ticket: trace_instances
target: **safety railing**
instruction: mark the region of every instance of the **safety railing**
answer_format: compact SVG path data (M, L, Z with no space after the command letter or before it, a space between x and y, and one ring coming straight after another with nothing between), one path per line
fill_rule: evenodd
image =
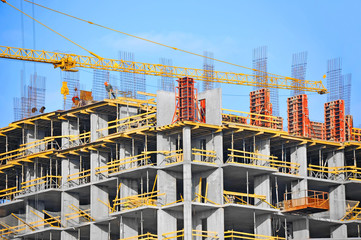
M8 202L14 200L14 199L21 191L16 187L10 187L12 188L8 188L1 190L0 191L0 204Z
M17 159L21 158L35 154L51 150L57 150L61 148L61 147L58 143L57 139L61 139L61 136L57 136L55 137L46 137L42 139L27 143L23 144L20 145L18 149L13 150L2 153L0 153L0 165L6 164L7 162L8 161Z
M67 176L67 182L72 182L78 184L78 185L88 183L90 182L91 169L87 169L76 173L71 174Z
M126 197L117 199L117 198L113 200L113 208L112 206L113 211L117 211L120 210L120 211L133 209L136 208L143 206L157 206L159 198L160 197L165 195L165 193L159 193L159 191L151 191L153 192L149 192L131 196Z
M248 125L261 126L274 129L281 129L282 131L282 124L283 126L282 119L279 117L275 116L252 113L234 110L228 109L222 109L223 113L222 114L222 122L226 124L229 123L247 124Z
M346 214L339 220L344 221L361 220L361 209L360 202L358 201L352 201L348 200L347 202L346 200Z
M180 150L167 151L161 152L165 155L164 160L167 166L168 165L169 165L177 163L183 162L183 149L178 149Z
M244 193L228 191L224 191L223 193L225 204L231 204L250 205L257 206L263 202L270 206L271 207L276 209L278 208L274 206L266 200L266 196L264 195L252 194L248 193Z
M144 113L127 117L110 121L108 123L108 127L106 128L98 129L97 131L98 133L102 132L106 130L113 130L117 132L124 132L130 129L135 129L143 127L152 126L156 126L156 111L150 111L145 113Z
M210 240L214 240L219 239L218 234L217 232L208 231L196 230L192 230L192 239L203 238L201 239ZM163 240L174 239L180 240L178 239L184 240L186 239L184 235L184 229L182 230L176 231L168 233L162 234Z
M330 167L315 165L310 164L307 169L308 171L308 176L317 178L333 180L361 180L361 169L356 166L348 166L334 167Z
M304 190L306 191L284 193L284 201L280 203L278 203L278 207L282 210L286 212L297 211L307 210L309 209L328 210L329 208L329 203L328 194L327 192L310 190ZM289 199L292 197L292 194L300 196L293 199Z
M62 177L61 176L47 175L42 177L26 181L21 183L21 188L23 191L24 192L40 190L48 189L53 188L60 188L61 184L61 181Z
M118 240L157 240L158 238L158 236L154 234L152 234L148 232L149 233L144 234L131 237L123 238Z
M227 163L245 164L260 167L265 167L277 169L280 172L289 174L298 175L299 171L300 164L291 162L283 161L278 160L278 157L269 155L262 154L254 152L242 151L244 150L230 149L229 147L228 151L230 152L228 155Z
M69 142L69 148L74 147L80 146L89 143L91 140L91 133L90 131L78 135L74 135L66 136L68 138Z
M211 150L207 150L192 148L193 162L210 163L215 164L215 162L217 158L216 152Z
M242 240L246 239L251 240L285 240L285 238L276 236L269 236L257 234L248 233L231 230L229 230L224 232L224 239L237 240Z
M154 154L154 152L146 152L138 155L132 156L117 160L113 160L113 161L107 163L107 165L95 168L95 174L105 174L107 175L120 172L125 170L129 170L137 168L144 166L153 166L154 164L151 160L151 154Z
M81 218L88 222L95 221L95 219L90 215L91 211L92 210L88 209L84 210L72 204L68 206L74 212L66 214L65 213L66 220L69 221L69 220Z
M41 219L39 220L28 223L24 220L18 216L12 213L10 214L15 218L22 223L22 224L15 226L10 226L6 224L2 223L0 223L0 225L4 228L0 229L0 237L5 238L13 236L16 236L17 234L26 232L28 230L34 231L38 228L43 227L52 227L57 228L61 227L60 216L56 216L56 217L50 215L46 212L43 210L48 216L49 218L45 219L38 215L38 214L31 210L31 212Z

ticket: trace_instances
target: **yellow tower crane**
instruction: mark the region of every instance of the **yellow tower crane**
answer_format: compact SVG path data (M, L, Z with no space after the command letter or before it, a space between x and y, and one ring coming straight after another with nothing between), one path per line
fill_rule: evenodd
M190 68L173 66L169 66L161 64L157 64L128 61L73 54L46 51L3 46L0 46L0 58L23 60L34 62L47 63L53 64L55 68L59 68L65 71L77 71L77 67L114 71L125 72L158 76L175 77L173 78L189 77L195 80L206 81L240 85L295 90L299 90L324 94L328 92L321 81L302 80L294 78L271 74L264 76L260 76L256 74L249 74L217 71L213 71L211 77L205 77L207 76L202 69Z

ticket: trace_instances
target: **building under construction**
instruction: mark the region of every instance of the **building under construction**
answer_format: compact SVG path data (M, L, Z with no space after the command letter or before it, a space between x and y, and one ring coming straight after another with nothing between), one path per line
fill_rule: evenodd
M308 117L307 95L296 95L288 99L288 132L283 131L282 118L273 115L269 89L259 89L250 93L250 113L222 108L221 88L197 92L192 78L179 78L176 92L160 91L155 94L142 94L148 100L122 97L100 101L90 101L85 105L62 111L46 113L17 121L0 130L1 189L0 194L0 235L2 239L94 239L98 240L121 239L289 239L328 238L343 239L360 237L361 214L361 130L352 126L352 116L344 114L343 100L325 103L325 121L321 123L310 121Z

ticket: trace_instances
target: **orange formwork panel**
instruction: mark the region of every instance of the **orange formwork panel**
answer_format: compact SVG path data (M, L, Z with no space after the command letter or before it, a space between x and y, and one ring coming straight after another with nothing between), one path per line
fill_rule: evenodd
M250 112L258 114L265 115L266 116L251 115L251 119L250 124L255 126L270 127L271 127L271 118L267 118L267 116L272 116L272 105L270 101L270 90L265 88L250 92ZM267 121L262 121L262 120L266 120Z
M313 138L319 139L321 140L325 140L325 124L320 122L310 121L310 137Z
M325 103L324 107L325 115L325 139L340 142L344 142L346 139L346 128L345 107L344 100L336 100L331 102Z
M307 95L305 94L299 94L301 95L294 96L287 99L287 103L288 123L288 133L294 135L301 136L310 137L310 124L309 117L308 102Z
M283 212L291 212L296 213L294 212L303 213L313 213L330 210L329 209L329 203L328 194L327 192L308 190L307 192L307 196L294 199L286 200L283 201L282 204L281 209L282 207ZM288 194L292 193L289 193L285 194L285 199L286 199Z

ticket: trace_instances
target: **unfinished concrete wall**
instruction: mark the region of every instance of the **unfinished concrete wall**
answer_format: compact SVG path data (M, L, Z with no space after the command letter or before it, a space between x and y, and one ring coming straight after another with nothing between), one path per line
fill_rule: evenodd
M162 126L171 124L175 111L176 106L175 105L175 93L173 92L169 92L158 90L157 93L157 127L161 127Z
M198 99L199 101L203 99L205 99L206 103L206 122L207 124L220 125L222 124L222 91L221 87L216 89L209 90L202 92L201 91L198 95Z

